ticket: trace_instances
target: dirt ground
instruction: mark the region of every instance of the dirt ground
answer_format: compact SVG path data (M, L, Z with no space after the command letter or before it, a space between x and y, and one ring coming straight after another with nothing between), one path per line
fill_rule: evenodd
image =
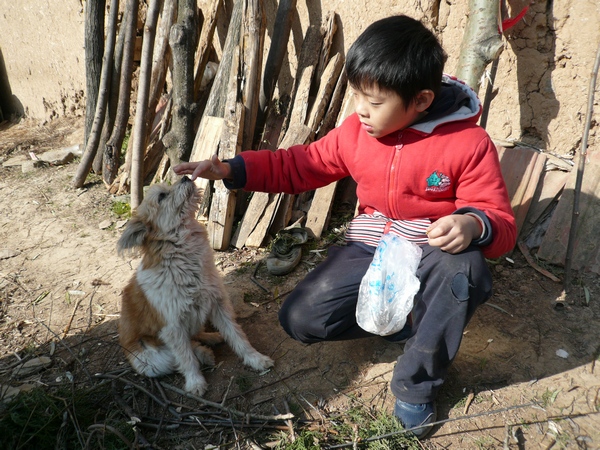
M532 270L518 250L506 258L490 261L495 279L495 295L477 312L465 332L462 347L438 399L439 424L432 436L420 444L427 449L501 449L600 448L600 367L596 367L600 353L600 282L596 276L580 275L563 309L554 308L563 286ZM116 242L120 234L119 219L111 209L112 200L101 182L92 176L83 189L72 189L71 180L77 163L46 167L24 174L20 168L0 168L0 385L18 387L24 384L56 385L73 376L76 382L88 374L109 373L128 366L116 341L120 292L138 264L137 259L123 259L116 255ZM403 347L379 338L304 346L290 339L278 324L277 313L281 300L312 267L319 263L326 247L324 242L305 248L302 263L287 277L272 278L260 264L266 249L244 249L215 253L241 324L255 347L276 361L274 369L262 376L242 366L226 345L215 348L217 367L205 373L210 387L206 399L234 407L241 401L252 410L268 414L286 411L286 405L295 405L299 416L315 415L315 411L344 411L353 400L390 410L394 398L387 389L395 362ZM81 120L55 120L43 128L25 122L0 128L0 162L19 154L38 153L82 142ZM43 356L51 358L48 369L21 378L12 374L20 360ZM181 376L171 376L168 383L182 387ZM560 268L549 268L560 276Z

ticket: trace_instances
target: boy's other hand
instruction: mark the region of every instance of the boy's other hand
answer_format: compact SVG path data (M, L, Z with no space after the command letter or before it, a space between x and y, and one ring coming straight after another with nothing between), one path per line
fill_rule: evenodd
M481 226L478 220L474 217L470 215L458 214L451 215L442 217L430 225L427 231L428 241L429 245L439 247L444 251L453 254L459 253L468 247L472 240L480 236L482 232Z
M196 162L187 162L181 163L173 167L173 171L178 175L191 175L191 179L192 181L199 177L211 180L219 180L229 178L231 177L231 169L229 164L220 161L217 155L213 155L212 159Z

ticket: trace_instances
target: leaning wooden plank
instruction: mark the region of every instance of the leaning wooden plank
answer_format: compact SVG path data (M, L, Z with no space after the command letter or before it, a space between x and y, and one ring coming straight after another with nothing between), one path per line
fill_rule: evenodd
M273 235L286 226L290 221L292 214L293 201L295 196L290 194L280 194L277 200L275 213L269 224L269 230ZM302 144L306 144L312 141L314 137L314 130L300 123L298 123L289 128L280 146L282 148L288 148L294 145Z
M326 16L321 28L321 33L323 37L319 58L315 72L316 78L320 79L330 59L330 51L333 44L333 39L338 28L336 19L336 15L334 11L329 11Z
M225 106L225 123L220 140L218 156L221 160L234 158L240 152L240 141L244 122L243 106L238 100L241 95L238 82L241 74L239 46L233 49L231 69L227 99ZM216 250L224 250L230 245L235 209L236 194L225 187L223 183L215 183L212 197L207 230L212 248Z
M280 131L294 124L305 124L313 72L318 60L322 37L320 28L312 26L306 32L299 58L298 68L292 90L294 98L291 110L286 117L276 116L271 109L266 122L264 135L261 140L260 147L274 149L280 147L286 133ZM275 214L280 208L282 195L274 194L258 193L253 194L239 227L231 242L239 249L245 245L251 247L257 247L261 245ZM280 7L281 12L290 6L289 1ZM268 84L271 82L265 79L264 83ZM270 51L274 52L274 43ZM271 122L275 126L268 126ZM270 76L265 72L265 77Z
M561 170L550 170L544 172L540 179L539 192L536 193L533 203L528 215L528 222L532 225L536 224L546 210L558 197L563 190L568 178L569 173Z
M311 100L310 96L312 84L316 67L319 61L323 40L323 31L321 26L310 25L307 30L304 37L298 58L298 65L291 90L292 96L290 103L291 107L285 119L283 130L285 130L294 123L305 123L308 109ZM280 140L284 137L285 131L280 136Z
M237 229L231 241L231 244L238 248L242 248L257 225L259 223L262 216L264 214L269 203L270 195L266 193L257 192L252 194L250 201L239 227Z
M219 65L203 115L194 142L190 157L190 161L199 161L211 158L218 150L218 141L216 141L217 146L210 145L202 139L207 126L206 122L212 122L211 118L216 117L222 118L224 117L227 94L232 65L232 61L234 50L239 44L243 12L244 0L236 0L232 14L223 53L222 59ZM208 190L209 180L201 179L196 184L204 193L205 200L210 201L210 191ZM200 214L207 215L206 201L201 207Z
M271 41L271 45L267 56L261 88L259 100L259 108L261 115L258 120L259 126L261 126L269 103L273 94L277 79L279 76L286 52L293 19L296 8L297 0L281 0L278 5Z
M581 187L581 196L579 202L579 216L572 255L571 266L572 270L585 270L600 274L600 247L597 242L600 234L600 175L600 152L589 152ZM548 228L537 254L538 257L552 264L564 264L569 237L573 211L574 191L578 172L574 170L569 175L569 179L553 214Z
M262 244L267 233L271 218L275 212L279 197L282 194L271 194L261 193L259 194L267 199L267 205L263 212L260 216L260 220L256 224L254 228L245 241L244 245L248 247L260 247Z
M260 247L263 243L271 227L273 220L278 209L290 207L286 201L282 207L282 198L287 194L265 194L270 196L263 214L255 212L253 214L260 217L244 244L238 239L235 246L240 247L244 245L248 247ZM281 147L286 148L292 145L307 143L311 137L312 130L304 125L300 124L289 129L282 143ZM252 199L257 198L256 203L260 202L264 204L264 199L261 199L260 193L255 193ZM252 206L252 201L248 208L249 211ZM245 214L243 221L247 218Z
M221 59L211 90L205 109L204 113L212 116L223 117L225 113L225 107L229 85L230 74L232 70L234 51L239 44L242 30L245 0L235 0Z
M316 133L328 107L333 92L337 83L344 64L343 59L338 52L328 63L320 79L319 89L316 96L316 100L312 108L306 124Z
M307 219L305 227L310 231L315 238L319 239L321 236L323 231L328 225L331 214L331 208L335 194L337 182L333 182L326 186L316 190L307 215Z
M328 225L331 214L331 210L338 182L335 182L316 190L307 214L306 227L317 239L321 237L323 231ZM338 119L338 126L350 114L353 109L352 99L350 91L346 90L341 104ZM340 85L346 83L345 77L341 76L340 77L335 91L339 91Z
M254 148L254 142L259 104L259 97L264 45L264 41L266 26L266 20L261 0L248 0L243 22L244 26L244 31L240 45L243 50L243 71L244 87L242 93L242 99L245 110L244 117L244 127L242 135L242 149Z
M322 138L324 136L335 127L340 114L344 105L347 83L347 77L345 71L342 70L329 103L328 108L324 116L318 129L317 135L315 140ZM344 118L348 116L345 114Z
M272 195L266 193L254 192L247 206L240 224L235 233L231 243L238 248L242 248L245 244L264 214L267 214L267 208ZM259 149L263 149L276 150L279 138L282 129L285 116L279 114L274 109L270 109L266 119L265 125L261 139L259 143Z
M505 181L517 225L517 234L521 232L524 223L542 172L545 164L545 155L532 149L521 147L509 148L497 147L499 156L502 173Z
M295 94L295 98L289 118L289 126L293 127L299 124L304 124L306 121L310 95L310 91L314 66L305 67L300 76L300 81L298 82ZM286 138L283 136L282 141Z
M222 133L225 126L225 119L221 117L208 116L204 116L202 120L195 139L200 142L203 150L205 150L207 155L208 155L206 159L217 153ZM208 186L208 181L202 178L197 178L194 182L205 197L207 194L206 190Z

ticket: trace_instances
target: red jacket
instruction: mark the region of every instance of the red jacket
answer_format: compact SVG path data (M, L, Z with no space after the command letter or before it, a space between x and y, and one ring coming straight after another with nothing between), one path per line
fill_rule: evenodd
M360 126L358 116L354 114L320 140L307 145L299 145L273 152L268 150L242 152L237 158L239 171L239 158L244 159L246 182L242 187L249 191L297 193L315 189L350 175L356 182L360 213L377 211L392 219L410 220L427 218L434 221L467 206L483 212L491 225L491 242L481 248L487 258L496 258L511 250L516 242L516 227L513 213L502 176L496 147L486 132L476 124L481 111L479 100L470 88L452 79L445 79L451 88L464 90L468 95L465 105L446 115L415 124L408 128L378 139L370 137Z

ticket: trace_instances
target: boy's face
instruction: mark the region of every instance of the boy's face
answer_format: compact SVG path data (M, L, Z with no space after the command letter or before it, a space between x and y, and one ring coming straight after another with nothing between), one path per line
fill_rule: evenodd
M407 106L401 98L396 92L389 90L382 90L375 86L363 87L359 88L352 85L350 87L353 92L355 110L359 117L364 131L371 136L375 138L380 138L389 134L406 128L412 124L422 116L424 111L431 104L430 100L426 106L418 99Z

